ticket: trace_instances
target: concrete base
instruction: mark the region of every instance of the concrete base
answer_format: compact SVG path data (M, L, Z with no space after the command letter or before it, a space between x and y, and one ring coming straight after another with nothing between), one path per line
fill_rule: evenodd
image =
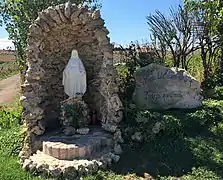
M29 170L38 174L44 177L53 177L58 178L62 177L68 179L78 179L81 177L98 171L98 169L103 169L119 161L120 157L114 153L114 149L113 136L107 132L103 130L100 126L92 126L89 133L85 135L80 135L66 136L61 132L53 132L41 137L42 147L42 151L39 150L34 154L24 161L23 166L24 169Z
M108 148L114 146L113 140L112 139L112 135L111 135L103 130L100 126L91 126L90 129L89 133L85 135L80 135L76 134L71 136L66 136L62 133L58 132L49 137L44 138L42 148L43 153L61 160L66 160L83 159L92 159L93 156L99 152L103 150L103 148Z

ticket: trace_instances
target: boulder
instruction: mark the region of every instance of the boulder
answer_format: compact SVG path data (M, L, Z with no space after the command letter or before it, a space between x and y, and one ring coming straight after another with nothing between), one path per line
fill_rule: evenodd
M169 109L174 108L187 109L196 108L202 105L203 98L201 94L201 90L199 81L198 81L187 72L184 69L172 67L172 68L165 67L161 65L152 63L152 64L142 68L137 71L135 81L136 79L136 85L135 90L133 94L133 99L135 103L139 109Z

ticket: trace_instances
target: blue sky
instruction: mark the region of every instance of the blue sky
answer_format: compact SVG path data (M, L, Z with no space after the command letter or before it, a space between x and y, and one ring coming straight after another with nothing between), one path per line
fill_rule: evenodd
M184 0L101 0L102 5L101 14L103 19L105 20L106 26L110 32L109 36L111 37L111 42L115 42L119 44L127 44L133 41L138 40L140 43L143 40L149 40L149 33L148 26L146 21L146 17L151 13L154 13L156 9L168 15L169 7L172 6L176 6ZM11 46L13 44L8 40L8 35L4 28L5 27L0 27L0 49L7 46Z

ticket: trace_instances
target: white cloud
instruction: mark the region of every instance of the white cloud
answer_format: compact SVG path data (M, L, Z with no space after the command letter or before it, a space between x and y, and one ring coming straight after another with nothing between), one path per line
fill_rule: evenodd
M14 45L11 40L8 39L8 37L3 37L5 38L0 38L0 49L6 49L8 47L12 47L12 49L14 49Z

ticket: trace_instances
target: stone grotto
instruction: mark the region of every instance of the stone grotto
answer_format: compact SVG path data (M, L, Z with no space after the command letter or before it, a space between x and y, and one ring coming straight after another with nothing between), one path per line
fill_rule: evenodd
M108 36L109 32L105 27L99 11L86 6L78 6L69 2L46 9L39 13L37 19L29 26L28 41L28 45L26 50L27 64L27 69L25 77L25 82L21 85L22 93L20 100L23 110L22 117L25 128L25 139L24 144L19 156L23 168L37 173L59 177L64 176L69 179L74 179L108 166L113 162L117 162L122 151L120 144L124 142L118 125L122 119L122 104L118 96L118 88L116 84L116 79L117 73L113 65L113 47ZM81 61L86 71L86 90L81 97L70 98L64 91L63 76L64 69L67 65L73 51L76 50ZM68 118L63 112L65 105L70 105L71 109L75 106L84 108L78 113L85 114L81 120L80 116L76 116L76 125L73 127L68 119L73 117L74 113ZM75 81L80 81L77 77Z

